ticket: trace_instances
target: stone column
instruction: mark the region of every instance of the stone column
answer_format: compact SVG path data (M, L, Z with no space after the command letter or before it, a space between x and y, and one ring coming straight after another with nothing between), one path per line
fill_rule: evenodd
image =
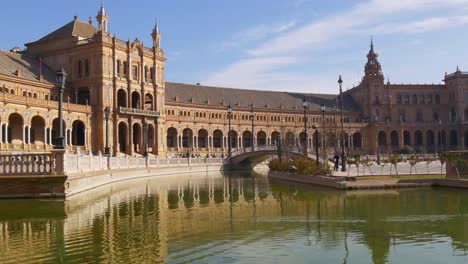
M5 143L9 143L8 138L8 123L6 123L5 126Z
M26 125L23 125L22 134L22 143L25 144L26 144Z
M49 132L49 136L48 134L49 138L49 145L52 145L52 127L50 127L48 128Z
M67 141L68 143L68 135L67 137L68 133L68 129L65 129L64 144L66 146L68 145Z
M47 135L48 128L46 127L44 127L44 145L47 145L48 136Z
M0 143L5 143L3 139L3 130L4 124L2 123L0 123Z
M27 126L27 130L28 136L27 135L28 139L28 144L31 144L31 126Z
M87 138L87 129L84 129L84 141L85 149L88 145Z

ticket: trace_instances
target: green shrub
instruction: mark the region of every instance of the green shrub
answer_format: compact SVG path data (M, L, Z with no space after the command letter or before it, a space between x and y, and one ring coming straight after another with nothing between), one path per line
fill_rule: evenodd
M414 148L410 146L406 145L400 150L400 154L411 154L415 153Z
M296 173L302 175L331 175L331 170L328 165L324 166L317 166L316 160L305 159L289 160L285 160L281 161L278 159L274 159L269 162L268 166L272 171L287 172Z

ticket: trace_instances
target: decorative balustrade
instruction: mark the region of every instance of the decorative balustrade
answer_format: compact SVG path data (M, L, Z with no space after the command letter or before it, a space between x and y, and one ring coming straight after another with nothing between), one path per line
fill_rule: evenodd
M35 98L28 97L24 96L5 93L0 93L0 98L3 98L3 102L14 103L24 105L47 108L58 109L58 101L47 100ZM87 105L83 105L75 104L67 102L63 102L63 109L64 111L84 113L91 113L91 106Z
M109 157L100 155L84 154L65 154L65 173L70 174L82 173L106 170L125 169L152 168L177 167L183 167L191 165L196 166L212 165L216 164L219 165L223 164L223 160L220 158L173 158L145 157L132 157L128 156L122 157Z
M120 114L126 114L139 115L146 116L159 117L160 115L161 114L157 111L140 109L132 108L120 107L119 110Z
M16 155L12 154L10 155L0 155L0 175L4 176L21 175L49 175L53 174L55 170L54 165L54 161L53 154L18 154Z

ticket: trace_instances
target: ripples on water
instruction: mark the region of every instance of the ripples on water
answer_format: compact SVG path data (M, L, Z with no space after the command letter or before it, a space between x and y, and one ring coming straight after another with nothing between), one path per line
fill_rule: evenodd
M468 216L468 194L464 191L444 189L394 190L384 191L343 192L270 182L262 175L229 175L210 174L164 177L123 182L108 186L73 197L67 201L47 200L0 200L0 263L246 263L450 263L467 263L468 231L465 227Z

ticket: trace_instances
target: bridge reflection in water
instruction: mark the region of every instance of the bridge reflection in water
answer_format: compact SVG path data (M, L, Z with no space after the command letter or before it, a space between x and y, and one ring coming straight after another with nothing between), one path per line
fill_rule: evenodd
M325 189L312 189L300 186L269 182L263 175L239 175L227 177L217 174L176 176L121 182L73 197L68 201L45 200L0 200L0 259L2 263L47 262L83 263L88 262L120 263L187 262L199 261L208 263L231 262L277 262L368 263L371 258L375 263L396 262L417 263L438 261L446 263L467 260L465 251L468 247L468 231L465 227L468 213L468 194L455 190L433 189L348 192L342 192Z

